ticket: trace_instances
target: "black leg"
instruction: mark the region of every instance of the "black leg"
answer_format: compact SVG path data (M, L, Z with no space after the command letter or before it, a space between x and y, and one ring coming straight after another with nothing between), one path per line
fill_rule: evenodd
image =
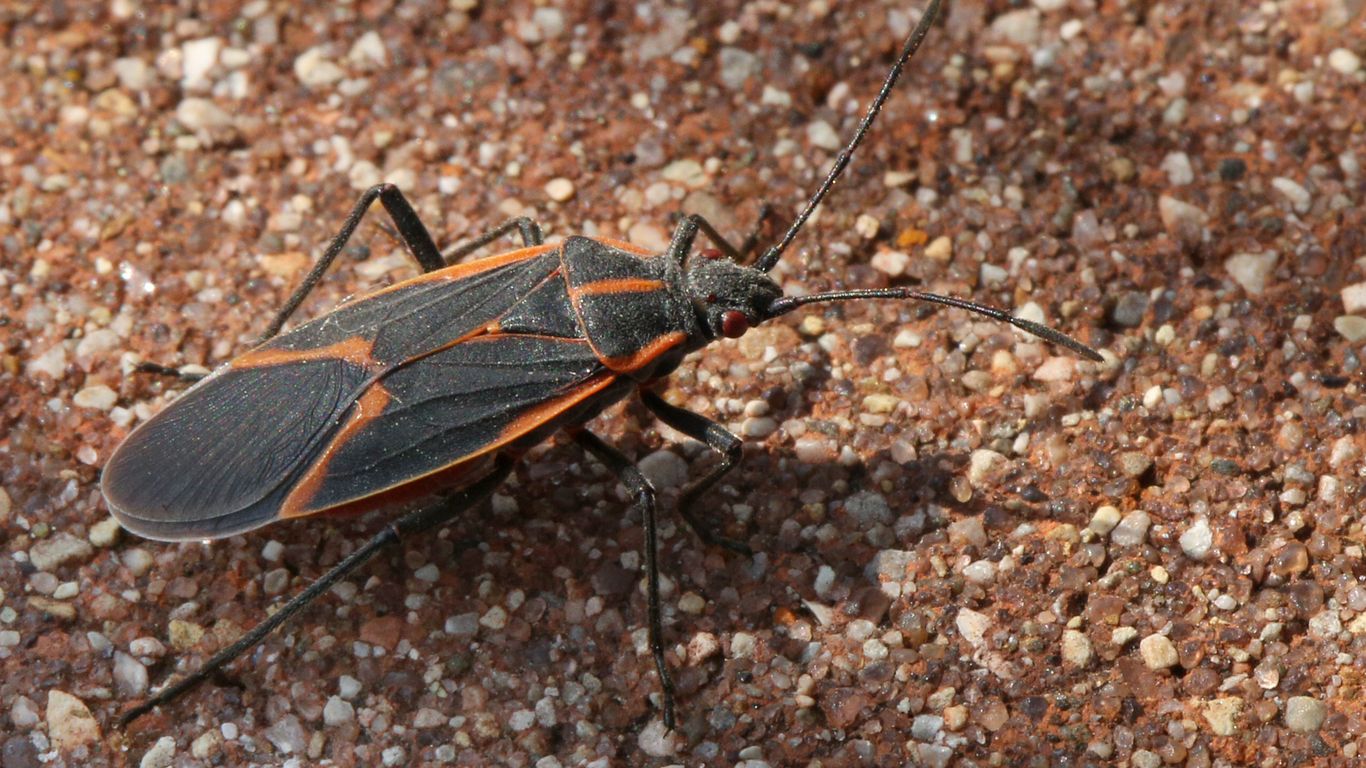
M177 368L150 362L142 362L136 365L135 372L144 373L174 378L186 384L194 384L209 375L205 373L186 373Z
M667 251L668 255L681 265L685 265L694 243L699 232L704 235L725 255L736 262L740 259L740 252L703 217L694 213L683 217L676 228Z
M661 606L657 557L656 503L654 489L635 465L625 456L590 432L581 429L573 433L574 439L590 453L611 470L633 495L642 516L644 532L644 565L646 572L649 639L663 694L663 717L666 727L671 730L675 728L674 701L674 686L666 665L662 635Z
M386 527L278 610L228 647L221 650L190 675L163 690L120 716L120 728L158 706L170 702L217 672L258 643L271 632L329 589L337 582L372 558L380 550L401 540L440 525L487 498L509 475L514 464L511 459L499 458L489 475L442 501L410 512Z
M754 248L761 233L764 222L771 215L771 208L766 202L760 205L759 215L753 228L738 249L731 243L708 221L702 216L695 214L686 215L679 223L672 237L667 253L680 265L685 265L696 237L700 233L707 237L726 257L738 263L742 262Z
M651 390L641 389L640 396L645 406L667 425L695 439L704 442L721 456L719 464L702 477L688 484L681 493L678 504L679 513L694 531L705 543L722 547L746 555L752 555L752 550L742 542L714 533L695 512L693 508L698 500L742 459L742 441L719 424L691 411L669 404Z
M759 211L753 227L740 246L739 251L742 258L747 259L753 252L762 234L764 224L771 216L773 212L772 206L766 201L760 203Z
M397 229L399 236L424 273L439 269L445 266L440 253L415 211L398 188L391 184L379 184L365 191L323 254L281 309L261 338L267 340L277 335L283 325L318 283L352 236L371 204L378 198L385 208Z
M518 217L505 222L472 240L446 249L441 254L444 264L449 265L456 262L514 229L518 230L525 247L543 245L544 239L540 226L528 217Z

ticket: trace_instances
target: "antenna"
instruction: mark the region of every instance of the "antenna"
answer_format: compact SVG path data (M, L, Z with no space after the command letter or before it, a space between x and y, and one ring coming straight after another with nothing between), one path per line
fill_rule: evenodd
M861 143L874 122L908 61L918 49L938 14L942 0L931 0L921 19L905 42L897 60L888 73L879 92L872 102L849 142L837 157L831 170L785 233L781 241L765 251L755 264L755 268L764 272L771 271L812 214L833 186L847 166L854 152Z
M1053 328L1028 320L1016 317L1003 310L956 297L925 292L910 288L886 288L882 289L862 289L839 291L799 296L783 296L774 300L767 308L768 318L785 314L801 306L820 303L867 299L908 299L949 306L970 311L1014 326L1041 339L1068 349L1093 362L1104 362L1104 358L1090 347Z

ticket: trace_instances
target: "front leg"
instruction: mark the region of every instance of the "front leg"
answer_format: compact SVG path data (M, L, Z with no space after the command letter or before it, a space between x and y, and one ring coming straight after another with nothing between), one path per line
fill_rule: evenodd
M583 428L572 433L573 439L612 471L632 495L642 516L644 533L644 561L647 583L648 630L651 649L660 680L663 697L663 720L668 729L673 730L675 726L674 686L666 665L662 635L661 604L657 555L657 536L655 492L650 483L630 459L595 435Z
M651 390L640 389L641 400L661 421L680 432L705 443L720 455L721 460L709 473L685 486L679 498L678 507L679 513L699 537L706 543L719 546L748 556L754 553L745 543L716 534L696 515L693 508L698 499L740 462L743 452L743 441L719 424L691 411L669 404Z

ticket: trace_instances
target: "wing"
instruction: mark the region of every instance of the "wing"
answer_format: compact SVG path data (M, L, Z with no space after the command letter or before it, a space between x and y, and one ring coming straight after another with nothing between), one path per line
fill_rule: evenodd
M237 358L134 431L106 463L101 486L112 511L127 529L150 538L173 540L223 537L264 525L284 514L307 514L336 506L321 499L365 498L506 444L545 421L518 417L544 413L546 419L573 406L572 396L595 376L574 340L495 335L488 338L533 340L477 343L460 351L526 295L555 276L559 257L548 248L532 248L424 275L349 304ZM354 439L368 451L383 443L389 457L369 480L350 444ZM409 429L428 438L405 448L397 444ZM527 367L538 355L546 360L545 372ZM592 393L612 384L598 379Z
M586 340L512 334L490 334L473 338L398 368L370 386L359 406L333 440L318 455L279 510L282 517L308 515L391 493L394 489L414 484L519 441L536 442L565 424L586 418L626 393L632 384L606 371Z

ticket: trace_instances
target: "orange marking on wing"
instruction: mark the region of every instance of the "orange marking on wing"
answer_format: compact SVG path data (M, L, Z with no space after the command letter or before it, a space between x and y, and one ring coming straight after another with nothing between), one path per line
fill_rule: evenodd
M323 510L304 511L301 516L323 513L330 517L364 513L385 506L398 504L422 498L443 490L455 490L475 482L488 472L492 465L492 455L485 455L466 461L458 462L415 481L393 486L370 495Z
M302 517L320 513L367 511L389 503L419 498L440 490L459 486L462 480L474 480L469 475L484 465L478 459L492 455L512 442L604 389L617 379L611 375L601 375L598 379L589 381L562 397L530 410L510 423L497 438L475 452L455 458L446 465L393 486L378 489L372 493L329 508L308 508L308 499L315 493L323 478L328 459L337 446L342 444L350 432L360 428L368 418L353 419L342 432L282 506L280 518Z
M350 417L308 471L299 481L280 507L280 517L287 518L309 515L319 510L310 509L308 505L322 485L331 461L337 449L361 429L380 416L392 397L379 382L373 382L352 408Z
M537 246L532 246L469 262L454 265L409 279L377 291L368 296L376 296L411 286L434 282L447 282L460 280L510 264L527 260L559 248L559 244L545 244Z
M616 279L605 279L577 286L572 290L579 296L608 295L622 293L646 293L664 289L665 285L663 281L643 278L620 278Z
M231 362L232 369L244 369L282 365L292 363L323 359L339 359L366 368L374 367L375 362L371 354L373 347L373 340L362 337L352 337L325 347L295 350L262 348L245 353Z
M604 375L595 380L590 380L559 399L550 401L528 410L509 423L490 449L503 445L546 423L564 411L604 389L615 380L616 376Z
M659 255L643 247L630 242L612 238L600 236L592 238L596 241L610 246L617 249L638 255L645 256L656 256Z
M601 358L601 362L610 369L619 373L628 373L644 366L657 357L670 349L683 343L687 338L687 333L680 331L675 331L658 336L643 348L630 355L611 358Z

